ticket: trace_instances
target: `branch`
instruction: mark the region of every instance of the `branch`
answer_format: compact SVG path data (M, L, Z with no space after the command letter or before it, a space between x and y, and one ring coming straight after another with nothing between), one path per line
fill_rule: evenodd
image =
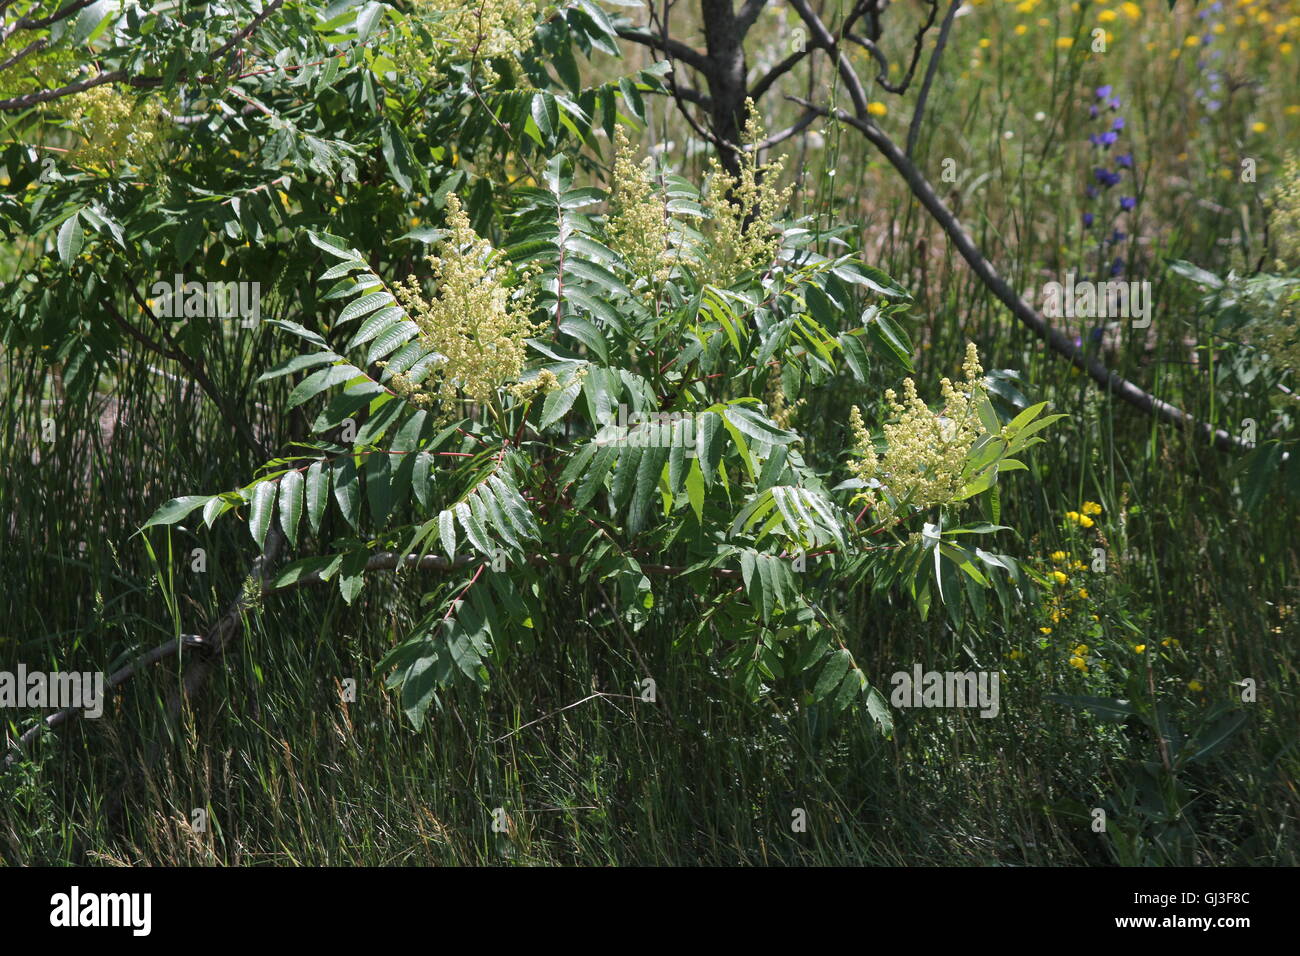
M939 32L935 48L931 56L910 124L906 147L906 155L910 158L914 153L915 145L918 138L927 100L937 68L945 47L948 35L958 9L962 0L952 0ZM937 6L932 6L930 19L925 29L933 22ZM918 36L916 49L919 53L924 30ZM904 85L910 84L911 68ZM914 69L916 62L915 57L912 65Z
M182 635L178 638L149 651L130 664L111 674L105 683L105 691L111 691L154 663L177 655L187 648L203 648L205 639L197 635ZM7 769L16 761L19 752L27 747L40 733L43 728L54 729L80 715L82 708L73 707L62 710L48 716L23 733L13 745L13 751L6 756L0 765Z
M837 42L806 0L789 0L790 4L810 30L813 43L828 54L835 63L836 67L848 90L855 111L858 115L866 116L867 99L863 85L855 70L841 52Z
M105 683L105 691L113 690L157 662L182 655L185 650L195 650L202 654L200 665L187 672L181 684L186 696L196 691L206 679L214 659L223 655L237 637L236 628L249 601L248 589L243 589L205 636L186 634L151 650L111 675ZM28 746L44 728L54 729L81 715L82 708L69 708L50 715L22 734L0 766L7 768L13 764L21 750ZM266 549L253 563L249 575L256 583L259 593L269 575L269 569L283 542L283 536L277 527L268 541Z
M796 51L785 58L774 66L754 84L750 91L749 96L756 104L779 78L787 73L807 56L814 48L805 46L805 49Z
M1117 397L1131 405L1168 423L1185 428L1194 428L1222 450L1246 451L1249 447L1238 437L1204 422L1198 422L1189 414L1153 395L1109 369L1098 360L1089 356L1063 333L1049 324L1043 316L1021 298L983 255L916 166L869 117L856 117L843 110L821 107L797 97L788 97L809 109L851 125L876 147L903 177L914 195L943 229L959 252L986 287L1055 352L1064 357Z
M668 54L671 58L680 60L707 77L712 75L714 65L706 55L675 39L650 34L638 29L630 28L618 28L617 33L622 38Z
M36 105L78 93L106 83L124 82L136 88L155 88L164 85L163 79L158 77L131 77L123 69L103 73L54 89L42 90L16 97L0 100L0 112L7 112L24 110ZM262 12L213 52L212 59L216 59L249 37L272 14L283 5L284 0L272 0ZM222 82L221 78L214 76L200 76L193 82L206 83ZM180 82L189 82L191 78L184 74L176 78Z
M756 153L770 148L800 133L810 125L819 115L816 111L806 110L800 119L784 130L773 134L749 148Z
M24 110L35 105L78 93L106 83L127 81L127 73L121 69L90 77L58 88L39 91L0 101L0 112Z
M97 0L75 0L77 1L51 15L43 18L34 19L26 17L21 18L0 36L0 42L7 41L12 35L20 30L30 30L44 28L68 17L95 2Z
M254 583L253 595L246 587L204 636L184 634L151 650L109 676L105 684L106 691L114 690L155 663L182 655L188 649L200 654L182 679L181 693L172 696L168 710L175 716L183 699L192 697L200 691L220 658L226 654L240 636L242 615L254 598L294 590L304 586L325 583L317 572L276 587L269 585L270 570L284 542L283 533L273 527L264 552L254 562L247 577ZM481 556L459 556L453 560L434 555L401 557L397 552L385 551L371 556L366 565L366 573L404 567L449 572L485 562ZM81 715L82 708L67 708L45 718L22 734L0 766L7 769L44 728L55 729ZM529 563L541 566L569 565L575 563L581 555L530 554ZM640 567L646 574L679 575L688 568L659 564L645 564ZM740 578L742 572L725 568L716 568L711 571L715 577Z
M677 86L674 81L670 95L674 95L676 99L692 103L706 110L712 110L712 98L703 93L690 87Z
M746 35L766 5L768 0L746 0L736 16L736 24L742 36Z

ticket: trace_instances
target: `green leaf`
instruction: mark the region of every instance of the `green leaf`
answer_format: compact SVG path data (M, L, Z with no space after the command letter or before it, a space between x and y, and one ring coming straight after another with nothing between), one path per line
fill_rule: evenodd
M353 528L357 527L360 493L358 473L352 455L346 455L333 465L333 479L335 500L343 517Z
M349 304L338 317L337 324L342 324L374 311L380 307L393 304L395 300L392 295L384 291L367 294Z
M597 492L603 488L605 479L613 466L619 449L611 444L600 447L589 469L582 475L573 503L575 508L581 509L590 502Z
M363 548L348 553L343 556L341 569L338 577L340 592L346 603L351 604L364 585L364 574L370 553Z
M56 244L58 253L64 264L70 265L82 251L84 237L80 221L80 212L76 212L65 221L58 231Z
M310 353L293 356L260 376L256 381L260 383L325 363L339 361L341 357L332 352Z
M313 533L317 533L327 502L330 482L322 461L316 461L307 470L305 491L306 505L309 525Z
M296 546L297 540L297 531L303 507L304 476L300 471L289 471L280 480L279 513L281 525L291 545Z
M333 386L346 382L362 373L351 364L335 365L314 372L297 385L288 397L287 406L290 409L294 408Z
M276 482L264 481L255 486L252 493L249 520L249 531L258 548L263 548L274 510L278 487Z
M433 649L434 641L426 640L420 643L431 650L411 662L401 679L401 705L403 713L417 730L422 727L426 713L434 698L439 675L438 654Z
M869 335L875 343L883 347L886 353L890 357L907 372L915 373L911 360L912 346L906 333L888 316L878 310L869 310L864 316L864 323Z
M690 505L696 516L698 522L703 523L704 483L704 476L698 459L692 459L685 481L685 488Z
M738 430L754 439L768 444L783 445L788 444L797 437L794 433L781 429L765 417L753 409L743 405L729 405L724 412L725 416Z
M172 525L183 519L193 511L210 500L212 496L195 495L193 496L184 496L171 499L162 505L150 518L140 530L144 530L157 525Z
M473 547L485 556L492 557L495 551L490 537L473 511L469 503L463 501L456 504L454 510L459 521Z
M412 175L416 171L411 156L410 149L400 128L390 119L384 118L381 125L381 146L386 163L395 180L404 193L409 193L412 188Z
M457 533L454 512L449 509L441 512L438 517L440 540L449 559L454 560L456 556Z
M635 537L644 527L650 502L657 487L668 455L668 449L661 447L651 447L643 450L637 465L636 482L628 519L628 532Z
M839 686L852 664L852 655L845 649L839 649L831 654L821 672L814 688L813 695L815 700L823 700L834 690Z
M581 391L582 381L576 374L570 383L564 387L549 393L544 400L539 430L543 430L561 419L569 412Z
M1127 700L1081 695L1065 695L1049 693L1044 695L1049 699L1076 709L1086 710L1103 720L1123 722L1135 713L1132 703Z
M705 412L699 417L698 428L699 441L698 452L705 484L711 486L717 473L722 454L722 443L719 436L724 424L721 416L713 412Z

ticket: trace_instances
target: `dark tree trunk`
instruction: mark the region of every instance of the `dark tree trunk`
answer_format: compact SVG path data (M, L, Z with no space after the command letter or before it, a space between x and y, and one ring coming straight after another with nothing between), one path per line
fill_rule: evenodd
M744 45L745 30L736 15L732 0L701 0L706 47L714 68L708 77L710 97L712 101L711 124L713 134L724 144L739 144L744 122L747 72ZM731 146L719 144L718 151L721 164L733 176L739 173L740 166L738 153Z

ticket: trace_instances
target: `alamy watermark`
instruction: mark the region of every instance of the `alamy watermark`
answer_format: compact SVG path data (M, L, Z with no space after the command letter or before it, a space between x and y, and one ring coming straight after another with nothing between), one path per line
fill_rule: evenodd
M915 663L911 672L899 671L891 676L892 691L890 700L894 707L902 709L912 707L941 708L980 708L980 716L986 718L996 717L1000 711L999 696L1000 676L999 672L942 672L932 671L924 672L921 664Z
M103 713L105 679L103 672L60 672L28 671L25 665L19 664L16 672L0 671L0 707L31 708L82 709L86 718L100 718Z
M161 280L152 286L150 292L155 314L162 318L242 318L244 327L252 327L261 319L260 282L226 281L186 282L183 275L178 273L170 283Z
M150 936L152 899L149 892L119 893L95 892L83 892L74 884L68 893L56 893L51 898L50 926L58 928L98 927L129 927L135 937Z
M1152 290L1150 281L1075 281L1075 273L1068 272L1064 283L1048 282L1043 286L1041 311L1044 316L1054 318L1113 318L1130 320L1133 328L1141 330L1150 326L1152 313Z
M596 444L622 447L665 448L683 447L687 449L687 457L696 457L697 431L694 416L688 413L676 412L630 412L626 404L620 404L616 421L602 429L593 440Z

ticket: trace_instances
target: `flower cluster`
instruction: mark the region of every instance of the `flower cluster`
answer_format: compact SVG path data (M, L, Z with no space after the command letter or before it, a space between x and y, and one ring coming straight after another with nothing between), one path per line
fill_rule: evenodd
M156 159L168 131L162 109L154 99L138 99L115 89L111 84L103 84L69 97L70 125L82 138L72 155L74 160L82 165L105 166L115 162L122 162L135 166L142 166Z
M526 338L540 330L538 325L530 321L531 295L517 295L506 285L503 270L494 263L495 254L491 245L475 233L456 196L448 195L448 235L437 245L436 254L427 257L435 279L438 294L431 300L425 298L417 280L411 275L393 291L418 328L421 343L442 358L427 378L419 382L404 374L394 374L389 381L394 390L422 408L440 404L446 417L452 417L459 400L464 398L487 405L500 385L519 378L526 358Z
M793 188L778 189L774 184L783 172L783 161L759 166L757 145L764 135L753 101L747 100L747 118L744 131L744 145L750 148L741 150L739 177L734 177L725 172L716 157L710 157L710 174L703 198L706 215L704 230L708 241L703 253L703 267L705 280L721 287L727 287L747 271L772 262L780 248L781 236L776 220L791 198Z
M1204 52L1198 60L1197 67L1201 73L1205 85L1197 88L1193 94L1208 113L1215 113L1222 107L1222 101L1218 98L1223 90L1224 75L1213 67L1212 61L1220 60L1223 51L1211 48L1216 34L1223 32L1223 24L1217 22L1217 15L1223 11L1222 0L1218 0L1210 6L1198 12L1197 17L1203 24L1203 31L1199 36L1198 45ZM1200 120L1204 123L1209 121L1209 116L1203 116Z
M1072 586L1069 574L1086 571L1086 565L1082 562L1071 558L1066 552L1058 550L1049 555L1054 569L1046 575L1054 586L1045 608L1047 622L1038 629L1044 635L1051 635L1055 627L1086 608L1090 596L1086 587ZM1091 614L1092 621L1098 621L1098 615Z
M646 166L636 162L632 145L620 125L615 132L616 153L613 170L610 204L609 231L611 247L621 255L631 271L654 287L666 280L671 270L666 254L670 243L669 217L664 199L658 191Z
M1300 153L1292 153L1285 163L1281 177L1271 193L1269 205L1271 209L1270 228L1276 238L1278 255L1281 261L1279 271L1300 267Z
M795 416L800 408L806 404L806 398L800 398L792 404L788 403L782 379L782 368L780 362L773 362L765 395L765 399L771 420L783 429L790 429ZM861 423L860 413L857 420Z
M1116 115L1122 102L1112 94L1112 85L1103 85L1094 90L1095 102L1089 106L1089 117L1095 121L1100 120L1101 129L1090 134L1089 141L1105 160L1117 144L1126 125L1124 117ZM1123 171L1133 169L1133 156L1131 151L1120 153L1116 150L1113 169L1108 162L1093 168L1093 181L1087 186L1085 194L1089 202L1095 202L1105 193L1122 182ZM1111 258L1106 249L1117 246L1128 238L1126 234L1112 225L1110 235L1103 235L1098 240L1099 265L1106 269L1106 260ZM1109 264L1108 269L1110 276L1119 276L1125 269L1125 260L1117 255ZM1132 211L1136 206L1136 197L1122 194L1117 205L1121 212ZM1091 230L1097 221L1097 214L1090 210L1084 212L1082 219L1085 229Z
M1066 519L1071 523L1086 529L1093 527L1095 522L1093 518L1102 514L1103 509L1099 504L1089 501L1084 501L1079 510L1066 512Z
M530 46L536 25L538 6L536 0L481 0L477 3L466 4L457 0L419 0L419 8L429 14L427 23L436 43L449 48L456 60L474 60L480 64L479 70L490 83L497 78L488 61L494 58L514 59Z
M956 386L946 377L940 383L944 403L942 414L935 414L918 395L912 378L904 381L904 395L901 403L892 388L885 393L896 421L883 427L886 450L878 457L857 406L853 406L849 418L858 458L849 464L853 476L882 488L892 500L888 510L892 514L901 503L922 509L951 502L962 486L963 472L971 448L983 431L976 408L983 395L983 372L974 343L968 343L963 367L964 381ZM872 507L879 503L870 492L862 496Z

